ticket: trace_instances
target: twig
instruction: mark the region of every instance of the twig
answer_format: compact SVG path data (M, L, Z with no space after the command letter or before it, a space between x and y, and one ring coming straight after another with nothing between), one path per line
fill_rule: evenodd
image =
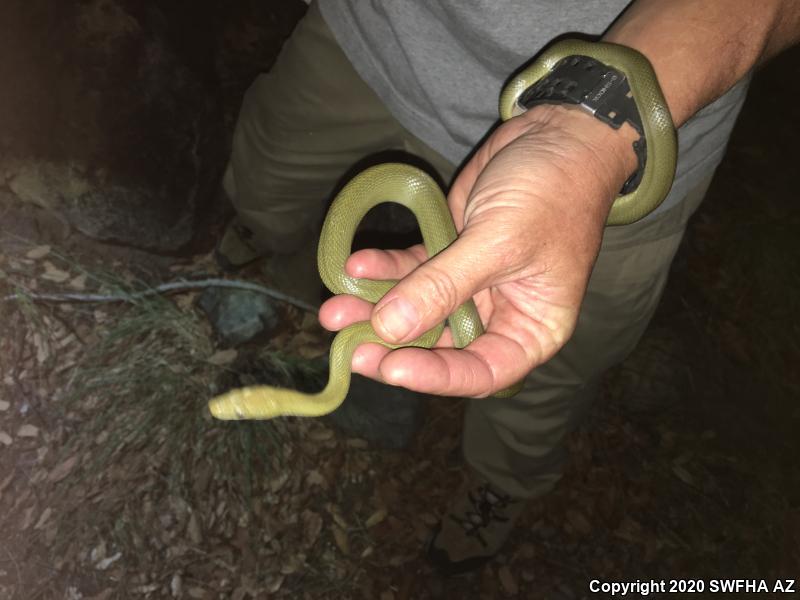
M219 279L204 279L191 281L182 280L161 284L153 288L137 292L112 294L46 293L40 293L25 291L24 296L34 301L72 303L76 302L97 303L132 302L147 297L163 293L193 289L215 287L240 289L263 294L279 301L288 303L308 312L316 313L318 308L306 302L273 289L256 284L242 281ZM20 296L16 293L1 298L3 302L19 300Z

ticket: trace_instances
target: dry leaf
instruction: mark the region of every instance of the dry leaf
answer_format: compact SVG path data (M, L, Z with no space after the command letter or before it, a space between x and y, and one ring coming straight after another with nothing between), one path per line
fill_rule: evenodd
M369 447L369 443L365 440L360 438L350 438L345 442L348 447L360 449L366 449Z
M192 513L189 520L187 527L187 532L190 539L193 543L197 545L201 544L203 538L198 519L197 518L196 513Z
M365 524L368 529L380 523L387 517L388 513L387 508L379 508L366 520Z
M179 309L186 311L190 310L194 304L196 299L197 295L196 293L185 293L176 296L174 300Z
M36 349L36 357L38 364L42 364L50 357L49 345L41 336L37 331L33 335L32 340L33 344Z
M529 560L534 558L535 554L536 554L536 550L534 545L529 543L523 543L519 548L520 555L524 558Z
M582 513L573 509L566 510L566 516L570 524L575 531L583 535L587 535L591 533L593 529L592 525Z
M694 486L694 479L690 473L683 467L681 465L675 464L672 468L673 473L682 481L688 485Z
M348 528L348 524L342 515L340 510L336 505L330 504L326 507L329 513L332 517L334 521L338 526L344 530Z
M245 596L248 594L248 590L244 586L240 586L235 589L231 595L231 600L244 600Z
M267 584L265 591L270 594L274 594L278 592L282 585L285 579L283 575L273 575L273 578L270 583Z
M306 510L300 515L303 523L304 539L307 546L312 546L318 538L323 525L322 517L316 512L310 510Z
M73 333L69 333L57 341L56 345L58 349L62 349L74 342L77 341L77 337Z
M502 586L508 595L514 596L519 593L519 588L515 579L508 566L504 564L498 571L498 575Z
M15 474L13 471L1 482L0 483L0 493L1 493L6 489L13 479Z
M81 291L85 290L87 278L87 273L82 273L69 281L67 285L70 288L77 291Z
M182 594L182 578L180 572L173 575L170 583L170 587L171 595L176 598L180 597Z
M310 432L308 435L308 438L316 442L322 442L330 440L334 437L334 432L330 429L323 427Z
M327 487L328 483L324 476L317 470L311 470L306 477L306 484L311 487L316 486Z
M230 348L232 349L227 349L218 351L208 358L207 362L218 366L222 366L227 365L233 362L236 358L238 354L237 350Z
M331 526L335 542L338 547L343 554L348 555L350 552L348 536L342 528L335 524Z
M49 507L44 510L39 519L34 527L35 531L41 529L48 520L52 513L52 509Z
M7 446L11 445L13 440L11 436L7 433L1 430L0 431L0 444Z
M271 493L276 493L282 489L289 479L289 475L290 475L288 471L284 471L269 481L269 486Z
M108 569L111 565L122 557L122 552L117 552L117 553L98 562L95 568L98 570L104 570Z
M17 432L17 437L37 437L39 433L38 428L30 424L26 424L21 426Z
M49 261L44 262L45 273L40 278L57 283L62 283L66 281L70 278L70 274L66 271L59 269Z
M620 524L614 532L615 536L631 543L637 543L641 541L642 533L642 528L640 524L629 516L626 515L622 520Z
M422 522L431 527L435 526L439 523L440 519L433 514L428 512L425 512L420 515Z
M300 330L307 331L311 330L319 332L323 332L325 331L321 326L319 322L318 316L314 313L304 313L301 319Z
M70 473L77 462L79 456L75 455L62 462L49 473L48 480L52 482L58 482L62 480Z
M37 260L43 258L49 254L51 250L51 246L47 245L40 245L33 248L27 252L25 256L30 259Z
M103 539L96 547L94 547L91 551L89 556L90 560L93 564L98 562L103 559L107 557L107 548L106 543Z
M28 529L31 525L33 521L33 515L36 507L28 507L23 514L23 518L19 529L23 531Z

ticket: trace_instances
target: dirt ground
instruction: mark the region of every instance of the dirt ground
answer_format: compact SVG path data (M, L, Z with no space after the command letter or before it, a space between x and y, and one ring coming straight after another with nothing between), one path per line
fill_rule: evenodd
M793 50L760 72L707 200L692 221L660 309L636 353L606 377L601 395L583 426L570 439L571 460L565 477L554 492L531 506L503 553L480 573L444 580L429 569L420 553L431 526L465 473L459 458L461 401L431 399L425 424L408 451L386 451L345 436L321 420L288 419L258 424L213 423L202 411L208 396L234 379L244 383L265 375L288 384L311 385L319 375L303 361L322 352L328 338L297 309L282 309L287 326L276 337L229 352L219 347L191 292L126 304L34 303L22 291L112 292L182 277L220 276L207 252L187 257L165 257L97 243L65 230L58 218L19 204L7 194L0 199L0 296L19 295L0 304L0 596L8 600L146 598L459 599L520 598L561 600L588 597L590 580L616 581L731 578L800 579L800 371L800 211L797 188L800 52Z

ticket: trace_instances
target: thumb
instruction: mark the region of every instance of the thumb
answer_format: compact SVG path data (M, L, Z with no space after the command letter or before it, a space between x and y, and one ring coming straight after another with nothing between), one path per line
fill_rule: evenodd
M413 340L442 322L463 303L487 285L492 273L492 261L484 259L471 237L463 234L447 248L418 267L394 286L376 305L372 313L371 322L376 333L388 342L400 344Z

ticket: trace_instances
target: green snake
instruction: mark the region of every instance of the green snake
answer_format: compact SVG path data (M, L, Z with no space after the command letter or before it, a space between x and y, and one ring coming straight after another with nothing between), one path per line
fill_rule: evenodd
M352 294L374 303L392 288L396 281L359 279L346 274L344 268L357 226L370 209L383 202L396 202L409 208L417 219L429 258L441 251L455 240L457 233L443 193L433 179L419 169L403 164L386 163L367 169L350 181L335 198L324 221L318 248L318 269L323 282L334 294ZM517 103L520 95L553 68L563 58L574 55L590 56L626 74L642 120L647 147L647 158L641 183L632 193L618 197L609 214L608 225L630 224L648 214L660 204L670 189L674 175L677 151L676 135L669 112L652 68L644 56L632 49L614 44L565 40L554 45L506 85L500 99L500 118L507 120L526 110ZM320 416L333 412L344 400L350 387L352 355L361 343L378 343L392 349L400 347L386 342L375 333L368 320L347 326L335 336L330 351L328 384L320 393L312 394L264 385L234 389L209 401L210 414L219 419L266 419L282 416ZM468 300L447 318L456 348L463 348L484 332L474 301ZM431 348L440 337L445 324L441 324L404 346ZM494 397L509 397L519 390L517 385L497 393Z

